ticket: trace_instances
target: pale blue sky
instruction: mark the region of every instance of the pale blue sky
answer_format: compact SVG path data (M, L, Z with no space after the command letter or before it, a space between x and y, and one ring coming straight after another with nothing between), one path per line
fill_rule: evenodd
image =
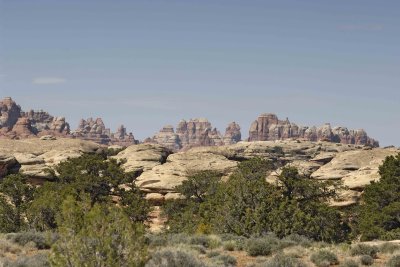
M353 128L363 128L383 145L400 145L400 0L338 0L332 1L310 0L196 0L142 0L0 0L0 97L11 96L24 108L43 109L54 115L64 115L75 129L81 117L101 117L114 130L121 122L140 139L151 136L165 124L176 124L182 118L206 117L223 133L228 122L235 121L241 125L243 136L247 137L250 124L262 112L272 112L299 124L318 125L328 122Z

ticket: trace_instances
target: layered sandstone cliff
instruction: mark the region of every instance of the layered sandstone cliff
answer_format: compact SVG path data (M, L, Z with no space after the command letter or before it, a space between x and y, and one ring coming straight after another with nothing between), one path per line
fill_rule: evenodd
M100 118L92 119L94 118L88 118L87 120L81 119L77 129L72 133L72 137L84 140L91 141L101 144L109 145L113 144L114 145L128 146L137 143L132 133L127 134L126 128L122 125L118 128L116 133L112 133L110 129L106 127L102 119Z
M379 147L379 142L367 136L367 134L363 129L357 130L350 130L345 127L334 127L333 129L329 123L319 127L315 127L299 126L295 123L291 123L288 119L284 120L279 120L275 114L262 114L251 124L248 141L266 141L273 140L298 139L312 141L325 141L337 143L347 144L366 145L374 147Z
M240 126L234 122L228 125L225 135L222 135L217 129L212 127L211 123L207 119L201 118L200 119L182 120L178 123L176 130L170 125L165 126L152 138L144 140L148 143L156 143L167 147L175 151L183 149L186 150L192 147L205 146L220 146L226 144L234 144L241 140Z

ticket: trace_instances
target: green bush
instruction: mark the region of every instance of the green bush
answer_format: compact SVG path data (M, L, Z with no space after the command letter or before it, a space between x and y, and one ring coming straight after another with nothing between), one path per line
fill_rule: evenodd
M19 255L17 259L14 261L8 261L10 260L5 261L3 266L6 267L45 267L50 266L49 262L48 255L44 253L41 253L29 256L25 255Z
M235 257L228 255L224 254L217 257L216 258L216 263L222 264L222 266L230 267L231 266L235 266L237 265L237 261Z
M393 254L395 251L400 250L400 245L395 243L388 242L383 244L379 247L379 251L383 253L386 253Z
M57 241L58 237L59 236L55 233L47 232L21 232L19 233L15 233L6 235L6 238L11 241L19 245L24 246L29 242L33 242L35 245L37 249L50 249L51 246Z
M376 258L379 251L379 249L377 246L373 246L364 244L358 244L353 247L352 247L350 252L352 256L368 255L372 257L372 258Z
M305 267L306 265L298 259L291 257L287 255L277 255L274 257L264 265L261 266L265 267Z
M264 238L252 238L254 239L250 239L247 241L246 250L249 255L254 257L257 256L267 256L271 254L276 248L277 246L268 239Z
M370 255L361 255L360 257L360 261L362 265L369 266L373 264L374 262L373 256L372 258Z
M185 266L192 267L207 267L204 263L200 261L196 253L192 251L186 250L179 248L170 247L168 248L164 248L152 254L150 260L146 263L145 267L181 267Z
M399 267L400 265L400 255L395 255L397 256L393 256L387 263L387 267Z
M359 265L356 261L349 259L351 260L346 260L345 262L340 265L340 267L358 267Z
M315 265L319 267L323 267L338 264L339 262L337 257L333 252L326 250L321 250L311 255L310 259Z

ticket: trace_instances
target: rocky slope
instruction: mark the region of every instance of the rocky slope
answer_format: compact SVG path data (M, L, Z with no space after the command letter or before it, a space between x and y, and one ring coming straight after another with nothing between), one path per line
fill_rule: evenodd
M294 123L291 123L288 119L284 120L279 120L275 114L261 114L251 125L249 132L249 141L264 141L273 140L298 139L312 141L325 141L337 143L347 144L366 145L374 147L378 147L379 143L375 140L369 137L363 129L357 130L350 130L345 127L334 127L333 129L329 123L319 127L315 127L299 126Z
M319 180L340 180L349 188L341 193L341 197L333 205L344 206L352 205L357 202L365 186L372 181L379 179L378 167L387 156L400 153L400 149L394 148L372 148L367 146L325 142L317 142L293 140L280 140L276 141L269 141L241 142L231 145L202 147L196 147L175 153L170 149L157 144L145 144L133 145L118 153L114 158L124 161L123 167L137 177L135 182L147 194L147 198L158 203L167 199L179 197L173 188L183 182L190 173L203 170L214 170L226 177L235 170L238 162L255 157L260 157L269 159L279 163L283 166L289 164L298 168L301 172ZM84 151L93 153L105 147L93 142L74 139L57 138L56 140L43 140L32 138L24 140L0 140L0 177L12 172L22 171L37 182L43 181L47 176L44 170L68 158L80 156ZM279 170L266 174L266 180L273 182L279 174Z

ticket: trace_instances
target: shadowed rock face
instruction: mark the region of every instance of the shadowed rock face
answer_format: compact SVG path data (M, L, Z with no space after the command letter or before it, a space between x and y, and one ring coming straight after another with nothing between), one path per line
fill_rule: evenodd
M332 128L329 123L319 127L312 126L314 127L299 126L294 123L291 123L288 119L284 120L279 120L275 114L262 114L251 124L249 132L249 141L262 141L292 139L298 139L312 141L325 141L337 143L347 144L366 145L374 147L378 147L379 143L375 140L369 137L365 131L361 129L359 130L350 130L345 127L338 127Z
M157 143L167 147L173 151L186 150L192 147L205 146L218 146L226 144L234 144L241 140L240 126L234 122L228 125L224 136L215 128L213 128L210 122L206 119L192 119L188 121L182 119L178 125L175 133L173 126L169 125L164 126L153 138L149 138L144 141L147 143Z

